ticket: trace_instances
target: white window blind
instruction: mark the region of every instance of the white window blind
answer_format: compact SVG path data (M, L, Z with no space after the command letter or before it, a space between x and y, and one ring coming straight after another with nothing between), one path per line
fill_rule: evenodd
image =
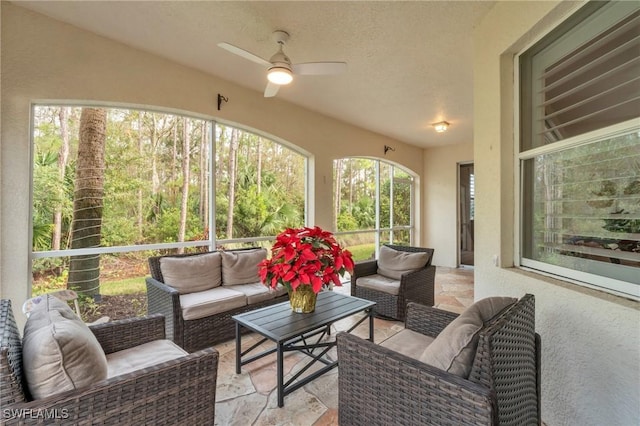
M530 112L532 119L523 135L522 146L524 150L541 146L635 118L640 110L640 12L634 3L602 7L600 3L586 8L582 13L592 12L585 20L590 26L576 31L570 24L564 33L558 30L557 39L552 43L540 43L527 54L522 56L522 66L526 83L523 93L524 109ZM600 8L594 12L589 9Z

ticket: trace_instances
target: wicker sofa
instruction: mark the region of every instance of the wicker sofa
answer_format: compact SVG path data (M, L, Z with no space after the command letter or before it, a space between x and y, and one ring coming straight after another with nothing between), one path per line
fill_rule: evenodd
M376 302L375 313L382 316L404 321L407 302L414 302L430 306L434 306L434 287L436 267L431 265L434 249L418 247L394 245L385 245L381 247L380 259L363 261L355 264L354 272L351 276L351 295ZM393 263L399 265L398 258L407 257L407 255L421 256L421 266L405 272L401 269L390 270L394 267ZM384 250L391 254L386 258L391 265L385 269L385 265L381 265Z
M506 307L498 306L497 314L487 320L478 315L472 328L468 321L473 305L460 315L414 303L408 305L404 330L379 345L346 333L338 333L337 338L339 364L339 421L341 425L359 425L368 426L394 424L449 425L540 425L540 336L535 333L535 303L533 295L528 294L519 300L512 299ZM470 340L456 340L456 332L475 337ZM442 360L441 355L450 350L454 359ZM446 345L456 341L461 345L468 344L463 348ZM436 343L439 337L446 337L444 346ZM403 332L400 340L390 341Z
M258 272L258 261L266 257L266 250L253 247L248 248L205 253L195 253L152 257L148 259L151 276L146 279L148 308L149 314L160 313L166 317L166 333L177 344L190 353L230 339L235 336L235 324L231 316L241 313L288 300L288 295L283 288L272 290L259 283ZM193 292L181 285L181 273L173 271L172 279L166 278L168 262L197 262L203 260L204 256L220 256L220 267L210 266L187 267L184 272L185 280L189 274L192 279L197 279L199 284L216 281L212 288Z
M62 390L50 396L34 399L31 393L33 383L27 382L27 376L34 374L25 360L27 347L27 326L24 339L20 335L13 313L10 300L0 300L0 408L0 424L14 425L37 424L92 425L152 424L157 425L190 424L214 425L218 352L211 348L155 364L147 358L148 367L111 377L71 390ZM165 338L163 316L156 316L115 321L88 327L107 357L136 349L141 345L151 345ZM86 367L76 372L83 377L92 373ZM71 377L71 367L65 365L64 375ZM163 341L181 350L169 341ZM81 358L70 354L68 358Z

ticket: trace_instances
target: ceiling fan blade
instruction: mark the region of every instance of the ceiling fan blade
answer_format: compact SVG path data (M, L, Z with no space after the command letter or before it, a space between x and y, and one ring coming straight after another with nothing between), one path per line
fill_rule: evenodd
M268 61L252 53L238 47L225 42L220 42L222 43L218 43L218 46L230 52L249 60L259 64L266 67L271 67L272 64Z
M344 62L312 62L308 63L304 63L296 64L292 65L292 69L294 74L303 75L332 75L344 73L347 71L347 64Z
M268 82L264 92L264 97L274 97L277 93L280 87L280 85L275 84L271 82Z

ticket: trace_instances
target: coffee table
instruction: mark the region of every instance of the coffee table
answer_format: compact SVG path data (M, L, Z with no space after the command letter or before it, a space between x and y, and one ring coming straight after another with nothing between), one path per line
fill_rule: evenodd
M318 294L315 312L304 314L292 312L289 302L284 302L231 317L236 321L236 373L240 374L242 366L275 352L277 353L277 389L278 407L284 407L284 396L294 391L337 366L339 361L329 359L325 356L336 344L335 339L322 341L330 332L330 324L360 312L367 313L346 332L350 332L367 319L369 320L369 341L374 341L373 310L375 302L341 294L331 291L325 291ZM310 357L310 361L298 372L285 383L284 378L284 354L291 351L298 351ZM243 351L241 327L248 328L264 337L260 341ZM267 340L274 342L276 347L248 357L245 357ZM300 377L316 362L324 363L323 367L303 377Z

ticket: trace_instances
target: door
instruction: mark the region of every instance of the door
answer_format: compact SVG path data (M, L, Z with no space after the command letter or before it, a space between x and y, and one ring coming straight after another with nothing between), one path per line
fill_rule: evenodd
M474 266L474 166L472 162L466 164L459 164L459 211L458 215L459 231L459 264L462 266Z

